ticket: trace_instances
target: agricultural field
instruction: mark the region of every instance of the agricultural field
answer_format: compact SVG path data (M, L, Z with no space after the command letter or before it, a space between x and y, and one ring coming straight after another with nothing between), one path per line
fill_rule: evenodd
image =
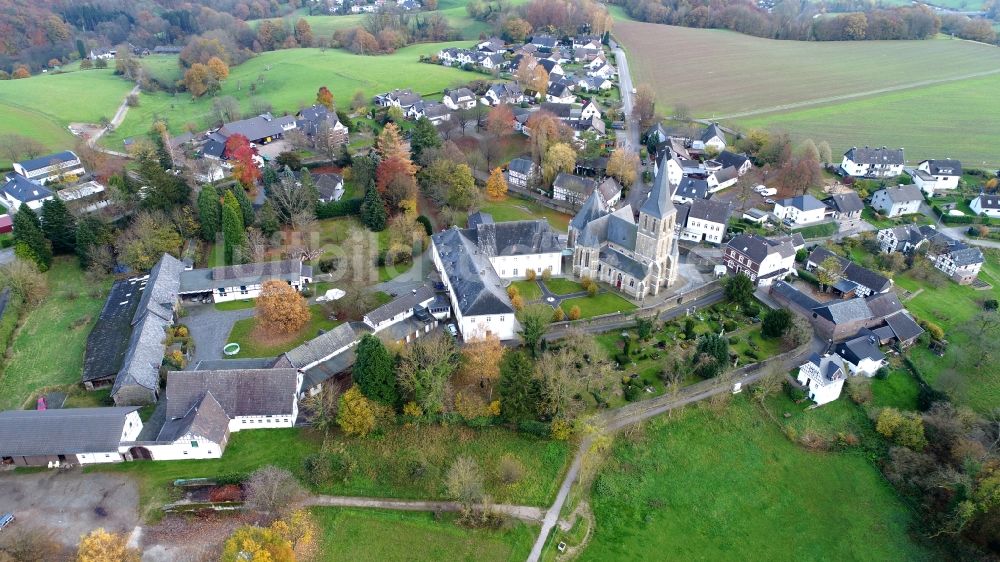
M457 525L453 514L444 514L440 518L428 513L416 513L352 509L314 508L312 512L322 532L318 560L331 561L377 560L386 561L429 562L443 560L478 562L522 562L530 551L537 529L523 523L513 523L511 527L496 530L463 528Z
M28 136L37 140L53 151L71 148L75 141L67 126L74 122L97 123L102 117L111 118L133 85L113 75L113 70L100 70L96 70L37 75L26 79L5 81L0 89L0 134L19 134ZM0 154L0 166L10 166L8 162Z
M714 118L743 127L781 126L800 139L828 140L836 150L856 145L901 146L907 149L908 160L945 156L1000 164L1000 157L988 151L1000 138L1000 134L985 130L973 141L958 137L971 125L977 131L1000 111L990 96L999 77L1000 48L959 40L826 42L775 41L721 30L704 30L635 22L617 22L614 30L629 52L634 82L654 84L663 114L678 104L687 105L698 118ZM930 76L926 68L943 69Z
M316 90L324 84L329 87L338 103L347 104L357 90L368 96L395 88L411 88L424 95L435 95L448 87L483 75L446 67L419 63L417 57L451 46L468 46L467 42L413 45L386 56L358 56L342 50L290 49L263 53L231 69L230 76L222 86L219 96L232 96L239 100L245 113L251 113L251 97L272 105L275 112L295 112L301 107L314 103ZM193 100L185 92L174 95L163 92L141 93L139 107L132 108L124 122L116 131L101 139L108 147L117 148L125 138L145 134L156 119L164 119L173 133L182 132L189 123L201 129L213 124L211 96ZM159 60L155 63L159 72L167 72L165 63ZM252 97L248 86L256 81L256 92Z
M9 353L4 361L0 378L0 409L21 408L38 390L58 388L64 390L80 383L86 339L103 306L107 283L95 288L81 282L82 275L75 258L63 257L56 259L48 273L49 294L41 304L22 315L19 327L12 338Z
M593 486L591 503L596 519L596 533L579 560L643 560L666 559L745 560L749 552L755 559L926 560L932 555L910 539L909 528L915 516L861 453L812 453L789 441L775 423L741 395L721 412L699 407L686 409L679 417L657 419L633 434L617 439ZM829 415L821 409L796 415ZM860 410L842 400L846 406L863 418Z

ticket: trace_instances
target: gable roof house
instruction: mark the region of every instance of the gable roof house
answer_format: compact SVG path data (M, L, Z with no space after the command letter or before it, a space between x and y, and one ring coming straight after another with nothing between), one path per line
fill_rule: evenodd
M687 204L678 205L678 224L682 227L679 234L681 239L697 242L703 241L716 244L722 243L732 211L731 203L726 202L702 199L696 199Z
M526 189L534 185L538 179L539 169L530 158L519 157L514 159L508 164L507 175L508 185Z
M708 180L685 176L680 181L677 185L671 197L672 202L683 204L707 198L711 190Z
M422 100L421 96L415 93L410 89L395 89L395 90L374 96L373 100L375 104L381 107L398 107L405 111L418 102Z
M582 203L596 188L598 184L595 180L564 172L560 172L556 177L552 185L552 198L561 201L566 201L574 205Z
M559 75L565 75L565 71L559 62L551 59L542 59L538 61L550 76Z
M510 105L519 104L524 101L524 94L519 84L503 82L505 83L493 83L480 100L486 105L494 106L502 104L508 104Z
M953 190L958 187L963 171L961 162L953 159L941 159L939 160L925 160L919 163L912 175L914 184L927 194L932 195L937 192Z
M505 41L500 38L492 35L490 38L477 44L476 47L478 51L490 54L497 53L501 53L506 51L507 45Z
M889 149L884 146L880 148L853 147L845 153L841 165L842 172L846 175L854 177L883 178L894 177L902 174L905 161L903 149Z
M918 213L923 202L923 196L919 188L914 185L902 185L894 187L887 187L876 192L872 195L871 206L887 216L892 217Z
M348 142L349 131L347 127L339 121L339 117L335 111L331 111L326 107L318 104L300 110L296 115L296 128L302 131L309 138L328 138L332 140L331 145L340 145Z
M111 201L108 197L106 187L96 181L91 180L74 186L62 189L56 192L56 196L63 201L67 203L67 207L76 214L82 214L94 212L110 205Z
M983 193L973 199L970 204L972 211L979 215L987 216L993 218L1000 218L1000 195L994 194L987 194Z
M800 237L786 237L771 239L753 234L739 234L728 242L724 250L724 261L730 275L745 274L757 285L766 286L782 278L795 272L794 262L796 251L804 245Z
M77 155L72 151L68 150L18 162L12 164L14 173L39 184L44 185L51 181L57 181L61 178L68 175L80 176L86 173L85 169Z
M43 185L17 174L9 174L5 182L0 188L0 202L7 207L10 213L15 213L19 210L21 205L26 205L34 211L39 212L45 201L53 199L54 193Z
M846 369L842 358L835 354L828 354L821 356L814 353L805 364L800 366L796 379L800 384L805 386L809 399L820 405L836 400L840 396L846 377Z
M312 267L297 259L190 270L181 272L178 293L186 298L202 298L210 295L214 302L221 302L251 299L259 296L264 282L270 280L283 280L297 290L301 290L312 281Z
M818 222L827 218L828 212L831 216L834 212L822 202L810 194L806 194L777 201L774 205L773 214L780 219L793 224L802 225Z
M823 268L823 264L832 257L838 265L836 270L828 273L837 279L832 288L838 293L842 295L866 297L872 294L884 293L890 291L893 286L893 281L876 272L859 265L850 260L839 256L824 247L819 246L810 253L806 262L806 271L813 271Z
M725 133L717 123L710 123L702 133L697 142L700 142L700 146L695 147L704 149L708 148L720 152L726 149L727 145L726 140Z
M822 201L833 211L833 217L840 220L855 219L860 218L865 206L859 195L853 191L844 193L834 194Z
M254 117L224 124L216 133L221 136L223 145L230 136L238 134L245 136L251 142L257 144L267 144L283 137L285 133L297 128L297 122L294 116L273 117L269 112Z
M968 245L964 242L942 235L930 239L926 257L934 263L935 267L951 278L955 282L961 285L973 284L985 261L982 251L977 247Z
M720 164L722 168L727 168L731 167L736 169L739 176L743 176L754 167L749 157L744 153L735 153L727 150L723 150L713 159Z
M558 45L558 39L552 35L542 34L536 34L531 37L530 43L540 49L550 50L554 48Z
M123 406L148 404L156 401L159 395L160 371L166 348L165 340L167 329L173 324L178 298L181 272L186 268L181 261L168 254L164 254L145 279L145 285L131 322L131 333L121 368L115 378L111 393L116 405Z
M427 118L432 124L437 125L443 122L451 120L451 109L443 103L421 100L409 107L405 112L405 117L410 119L417 120L421 118Z
M860 375L871 377L884 365L886 357L878 348L879 338L872 332L866 329L861 331L853 338L837 344L834 350L843 360L849 374L853 376Z
M322 173L313 175L314 185L318 194L318 201L322 203L327 203L339 201L345 192L343 176L330 172L328 173Z
M464 88L453 89L444 91L443 102L450 110L470 109L476 106L477 99L474 93L469 88Z
M576 101L576 97L570 89L566 86L555 82L551 82L548 87L545 98L547 102L571 104Z
M0 462L17 466L47 466L51 463L66 464L89 464L125 461L123 443L133 440L140 433L143 424L138 414L138 407L101 407L36 410L8 410L0 412Z
M920 246L927 243L927 238L922 230L917 225L901 225L903 226L892 227L879 230L876 235L876 239L882 252L888 253L899 252L909 254Z

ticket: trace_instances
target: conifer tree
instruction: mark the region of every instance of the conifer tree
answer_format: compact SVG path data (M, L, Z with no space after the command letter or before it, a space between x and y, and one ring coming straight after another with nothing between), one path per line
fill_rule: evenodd
M369 186L366 192L365 198L362 207L362 221L371 231L378 232L384 230L386 226L387 213L384 202L377 190L374 186Z
M203 239L210 242L214 241L215 235L219 230L221 226L221 207L218 192L213 185L205 185L199 194L197 203L202 234Z
M43 202L41 221L44 235L51 243L53 253L60 254L68 254L73 252L75 248L76 228L75 218L62 200L57 197Z
M38 267L40 271L47 271L52 262L52 251L50 243L44 236L39 218L27 205L23 203L15 215L13 222L13 230L15 254L20 258L34 262Z
M235 259L239 257L246 245L246 234L244 229L240 207L232 191L227 191L222 207L222 227L224 238L224 255L226 264L235 264Z

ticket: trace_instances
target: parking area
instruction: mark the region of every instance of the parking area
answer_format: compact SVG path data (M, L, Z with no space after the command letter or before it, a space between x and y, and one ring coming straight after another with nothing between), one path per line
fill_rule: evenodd
M4 532L20 527L40 527L52 530L59 541L68 546L75 546L81 536L99 527L116 532L130 533L138 522L138 489L135 482L124 476L103 473L85 474L78 468L67 470L51 470L29 474L0 473L0 512L13 512L16 518L15 523Z
M292 150L291 143L284 139L280 139L264 145L257 145L257 150L260 156L273 160L275 158L280 154L287 151Z

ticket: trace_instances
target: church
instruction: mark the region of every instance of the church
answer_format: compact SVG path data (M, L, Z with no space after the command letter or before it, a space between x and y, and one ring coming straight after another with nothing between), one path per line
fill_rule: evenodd
M640 299L647 295L657 295L660 289L674 283L677 276L678 250L675 229L677 212L671 201L672 189L665 163L659 167L650 195L639 210L638 224L634 217L632 207L627 205L613 212L603 200L598 190L594 190L569 225L569 244L573 250L573 274L582 277L586 276L611 285L632 298Z

